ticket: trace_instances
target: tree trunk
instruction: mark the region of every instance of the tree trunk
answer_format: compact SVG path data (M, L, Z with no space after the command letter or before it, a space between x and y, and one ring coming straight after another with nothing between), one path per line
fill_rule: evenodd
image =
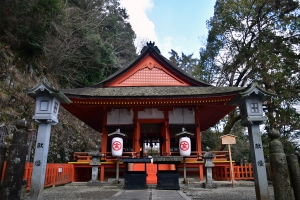
M222 133L222 135L224 135L229 134L235 123L241 119L240 115L235 116L235 111L231 112L228 116L228 120L226 124ZM220 151L225 150L223 149L227 146L221 143L221 140L219 140L219 142L215 149L216 151Z

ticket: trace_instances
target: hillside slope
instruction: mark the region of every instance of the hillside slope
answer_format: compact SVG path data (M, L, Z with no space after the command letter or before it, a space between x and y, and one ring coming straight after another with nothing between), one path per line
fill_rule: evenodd
M20 67L20 59L12 52L8 46L3 46L0 50L0 126L4 126L5 134L5 142L8 147L13 137L14 130L16 130L15 126L16 120L25 118L31 125L31 129L38 130L38 123L31 119L34 113L35 105L35 101L24 93L24 90L31 88L38 84L42 77L38 77L36 74L32 74ZM101 145L101 135L70 114L61 107L59 115L59 122L56 126L52 126L50 144L48 158L48 162L66 162L71 159L73 152L78 151L89 151L94 150ZM50 82L57 88L60 88L57 82L52 77L47 77ZM35 154L31 153L31 162L33 155ZM35 145L33 145L32 152L33 152Z

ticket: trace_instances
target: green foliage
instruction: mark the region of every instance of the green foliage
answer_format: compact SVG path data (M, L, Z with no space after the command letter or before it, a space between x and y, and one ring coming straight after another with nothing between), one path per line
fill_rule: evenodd
M63 87L88 86L96 84L130 61L136 56L133 42L135 35L131 28L130 24L126 20L128 17L125 10L119 7L119 2L114 0L96 1L89 0L87 1L69 1L66 7L66 18L64 23L54 24L52 34L48 35L48 41L44 48L45 56L45 61L47 64L47 73L54 73L59 79Z
M277 94L274 98L266 103L267 115L269 119L268 126L280 130L287 151L292 151L300 144L294 142L297 135L295 132L300 129L299 124L299 117L293 108L299 104L300 82L299 54L300 34L300 12L299 1L255 0L216 0L214 15L207 23L209 31L206 48L201 50L200 55L200 65L198 70L199 76L203 76L208 80L218 86L239 86L243 87L254 81L259 83L261 87L270 92ZM234 123L235 116L231 115L228 122L231 128ZM199 73L204 69L204 74Z
M180 57L177 52L172 49L171 50L169 53L171 55L169 58L169 59L174 65L179 67L182 70L191 75L194 73L194 69L197 67L198 63L199 60L197 58L193 58L193 54L187 55L186 55L183 53L182 52Z
M235 123L231 130L230 134L235 135L236 137L236 144L231 145L232 153L233 154L232 157L236 162L240 162L242 160L246 161L250 161L251 160L250 147L248 136L249 135L245 134L246 128L241 126L240 123L240 121L237 122L239 123Z
M99 82L136 57L134 43L135 35L130 25L126 20L128 16L125 9L121 8L118 0L98 0L94 1L90 0L85 1L77 0L73 0L65 2L60 0L32 0L28 1L12 0L7 0L0 3L0 40L1 46L7 46L18 55L18 58L14 61L18 67L31 76L53 76L58 79L64 87L89 86Z
M89 86L99 82L136 57L134 43L135 35L130 25L126 20L128 16L125 9L121 8L118 0L71 0L67 1L55 0L30 0L26 1L16 0L0 1L0 89L0 108L1 112L0 122L8 126L13 126L16 119L24 118L30 119L34 111L34 105L33 100L24 94L23 90L34 86L38 81L40 76L46 76L57 88L81 86ZM61 108L60 113L60 122L52 131L48 162L67 162L66 158L75 151L86 151L95 150L96 142L99 146L99 134L87 127ZM37 124L33 121L29 120L31 124ZM61 159L57 158L58 153Z
M207 130L201 133L202 150L205 151L206 147L208 147L213 150L217 147L219 142L220 142L220 136L222 135L220 131L215 127L215 128L211 129L207 129Z
M0 40L7 45L11 46L11 49L17 51L21 55L27 58L33 57L42 52L43 46L46 41L46 33L52 21L56 19L62 13L63 9L63 5L61 0L32 0L28 1L16 0L7 0L0 3Z

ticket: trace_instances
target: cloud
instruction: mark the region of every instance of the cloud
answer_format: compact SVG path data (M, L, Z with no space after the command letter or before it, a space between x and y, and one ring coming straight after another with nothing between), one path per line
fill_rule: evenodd
M137 47L137 48L138 53L144 45L144 43L151 40L152 41L156 42L156 45L158 45L158 39L155 30L155 26L153 22L147 17L146 12L150 10L154 7L152 0L122 0L120 1L121 7L127 8L126 9L129 16L129 20L128 20L131 25L133 30L136 34L135 46Z
M169 36L167 36L163 38L163 40L162 44L160 48L162 54L167 58L169 58L171 55L168 53L172 50L176 51L180 56L183 51L184 53L186 49L184 49L184 44L187 44L188 41L187 40L185 37L180 37L178 36L174 38L175 37Z
M174 40L173 37L169 36L165 37L163 39L163 45L161 47L161 53L166 57L170 56L169 55L168 52L171 51L172 48L174 44Z

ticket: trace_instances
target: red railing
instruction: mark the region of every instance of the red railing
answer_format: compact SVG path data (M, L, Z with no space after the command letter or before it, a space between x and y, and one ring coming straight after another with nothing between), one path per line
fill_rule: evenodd
M234 167L234 179L237 180L254 180L252 165L253 164L247 164L249 165L235 166ZM217 181L224 180L231 180L230 175L230 170L229 166L220 166L216 167L213 167L213 171L212 169L213 175L213 179Z
M90 162L92 157L90 155L89 157L89 152L74 152L73 157L74 160L76 160L76 162ZM217 161L224 161L228 160L227 155L228 155L228 151L212 151L212 153L216 154L216 157L212 160ZM194 151L192 151L190 156L187 157L189 158L193 158L196 160L202 160L202 153L203 155L204 151L198 151L200 152ZM139 156L139 152L123 152L122 156L119 158L123 158L132 157L134 158ZM110 152L105 152L100 154L102 154L101 160L108 160L112 159L115 160L115 157L111 155L113 154ZM167 155L178 156L181 154L179 152L169 152L169 154ZM147 156L148 156L148 154L144 155Z
M49 163L46 167L44 186L47 187L55 185L59 185L69 183L73 181L73 176L74 172L73 165L71 164L50 163ZM27 180L27 190L30 190L30 186L32 173L33 167L33 163L26 162L25 166L23 180ZM3 183L6 166L6 162L4 162L1 181L2 181Z
M47 164L45 176L45 181L44 183L45 187L49 187L49 186L65 184L74 181L74 168L72 164L63 164L55 163L53 164ZM235 180L254 180L254 178L251 164L247 164L249 165L235 166L234 167L234 174ZM213 167L213 179L217 181L224 180L230 180L230 173L229 166L216 166L218 167ZM25 166L23 179L28 181L27 182L27 190L30 190L30 186L33 167L33 163L26 163ZM6 167L6 162L4 162L4 165L1 178L2 183L4 179L4 175Z
M76 162L90 162L92 158L93 157L89 155L89 152L74 152L73 157L74 160L76 160ZM105 152L100 154L102 154L101 160L115 160L116 158L114 155L113 157L111 152ZM124 158L133 157L133 158L137 157L138 152L123 152L122 156L120 156L120 158Z

